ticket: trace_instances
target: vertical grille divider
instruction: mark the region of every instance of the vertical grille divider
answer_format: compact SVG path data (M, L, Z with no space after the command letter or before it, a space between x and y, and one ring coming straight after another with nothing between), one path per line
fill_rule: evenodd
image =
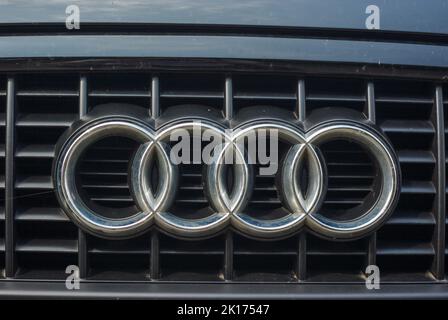
M151 235L150 254L150 277L152 280L156 280L160 278L160 237L158 231L154 228ZM151 80L151 115L152 119L156 120L160 115L160 94L159 79L157 76L153 76Z
M14 160L15 150L15 140L16 130L15 126L16 116L16 85L14 77L9 77L7 81L7 91L6 120L6 135L5 158L5 261L5 276L8 278L14 278L17 270L17 258L15 250L16 243L15 226L14 220L15 218L14 194L15 180L15 164Z
M297 90L297 116L299 120L299 121L303 122L305 120L306 116L306 106L305 85L305 81L301 79L301 80L298 81Z
M435 257L432 269L433 274L437 280L443 280L445 276L445 224L446 214L445 210L446 204L445 192L446 188L445 161L445 138L443 100L443 93L441 85L435 88L435 110L433 110L433 121L436 127L436 139L434 148L437 153L436 156L437 165L434 176L434 183L436 187L435 211L436 217L436 227L433 244L435 248Z
M303 231L298 235L297 253L296 272L298 281L305 281L307 277L307 236L306 231ZM306 103L305 82L303 79L299 79L297 85L297 114L299 121L303 122L306 118Z
M229 75L225 80L225 116L226 120L230 121L233 117L233 86L232 79Z
M160 96L159 83L159 79L157 76L153 76L151 82L151 115L152 119L157 119L160 115Z
M376 118L375 99L375 92L374 83L372 82L368 82L367 87L367 114L368 118L372 123L376 123Z
M303 231L299 234L298 239L298 245L297 266L297 271L296 269L297 277L298 281L305 281L307 276L307 265L306 261L307 251L307 240L306 233L307 232Z
M225 246L224 267L224 280L228 281L233 279L233 269L234 265L233 261L234 255L234 246L233 235L232 231L228 231L226 234L225 239Z
M375 96L375 90L373 82L367 82L367 106L366 110L369 121L375 124L376 122ZM368 239L367 265L376 265L377 241L377 235L375 231Z
M233 279L234 271L234 239L232 231L227 231L225 236L224 269L224 280L228 281ZM225 109L224 111L225 115L225 119L229 121L233 118L233 84L231 76L227 76L225 80L225 90L224 94L225 100Z
M88 257L88 248L87 237L86 233L82 230L78 228L78 265L81 279L84 279L88 277L89 264ZM79 118L81 118L87 114L88 108L88 101L87 103L88 95L88 81L86 76L80 76L79 99Z
M154 229L152 232L151 237L150 259L150 279L155 280L159 279L160 275L160 252L159 239L159 235L158 231Z

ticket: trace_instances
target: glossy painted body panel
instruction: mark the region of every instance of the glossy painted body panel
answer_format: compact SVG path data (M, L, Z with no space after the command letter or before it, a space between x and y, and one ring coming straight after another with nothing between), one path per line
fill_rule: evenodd
M193 1L179 0L137 0L133 1L119 0L114 1L102 0L80 0L67 2L58 0L15 0L0 4L0 23L4 24L15 23L65 23L67 5L74 4L79 6L81 14L81 23L154 23L239 25L301 27L322 28L355 29L365 29L366 7L372 4L377 5L380 9L381 16L380 23L381 30L448 34L448 2L443 0L422 1L418 0L378 0L374 1L366 0L345 0L341 1L327 0L244 0L197 0Z
M49 57L56 58L71 57L88 58L111 57L136 57L155 58L159 57L174 58L209 58L290 60L363 63L368 64L385 64L442 67L448 67L448 47L444 46L387 43L359 41L325 40L321 39L296 39L261 37L199 36L87 36L81 35L76 37L68 36L38 36L0 37L0 58L30 58Z

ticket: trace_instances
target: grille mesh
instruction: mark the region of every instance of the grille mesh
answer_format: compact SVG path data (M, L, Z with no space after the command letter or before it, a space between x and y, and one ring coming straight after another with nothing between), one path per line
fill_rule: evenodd
M229 91L225 89L226 76L233 90L233 113L236 118L246 119L254 108L264 116L293 120L301 116L296 112L303 97L307 117L324 108L346 108L366 115L384 131L397 151L402 170L402 192L397 208L387 223L373 236L355 241L341 242L327 241L305 233L284 240L264 242L249 239L230 232L207 240L189 241L176 239L153 230L136 239L113 241L87 236L86 246L79 240L80 234L58 206L53 190L51 168L56 140L80 114L80 74L23 74L11 78L15 85L15 127L15 142L13 159L15 163L13 212L15 244L10 257L5 258L5 200L0 201L0 269L4 269L9 258L14 257L13 277L28 279L65 279L65 266L85 261L81 266L87 279L98 280L140 280L157 279L171 281L183 280L194 281L254 281L295 282L299 280L322 282L341 281L364 281L363 271L368 263L376 262L380 267L383 281L434 281L434 265L438 260L436 234L438 217L436 202L437 159L436 84L418 81L393 81L378 79L301 78L276 74L258 75L190 74L161 74L156 78L148 73L120 73L89 74L87 97L88 112L100 104L118 102L135 104L154 111L154 101L160 101L160 120L174 116L179 112L179 105L201 106L211 113L226 117ZM123 175L130 148L119 150L116 143L106 141L84 157L82 183L90 199L112 207L121 206L131 201L125 180L115 179L118 173ZM327 146L324 152L334 165L334 176L330 178L333 202L325 205L331 210L338 206L355 205L363 198L362 190L369 190L371 183L371 167L358 149L346 145L334 144ZM200 169L190 167L181 169L182 181L177 206L190 208L192 212L204 205ZM253 194L252 205L275 206L279 201L274 188L274 179L268 177L263 181L257 181L258 191ZM7 109L7 78L3 77L0 82L0 115L5 119ZM1 177L5 177L5 120L2 120L0 138ZM298 95L301 79L304 83L305 97ZM161 91L152 91L155 80ZM348 153L352 162L345 166ZM365 180L354 177L362 172ZM360 192L349 192L354 185ZM4 194L5 178L0 185ZM448 99L445 93L445 107Z

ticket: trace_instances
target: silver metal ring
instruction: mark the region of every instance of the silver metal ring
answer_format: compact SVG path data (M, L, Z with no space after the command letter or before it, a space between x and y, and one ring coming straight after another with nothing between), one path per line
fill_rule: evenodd
M177 216L171 212L164 210L159 210L156 214L155 221L158 226L169 233L188 238L209 236L218 232L228 225L231 213L223 209L223 211L219 210L206 217L198 219L186 219ZM205 122L188 121L171 125L167 128L162 130L157 136L157 141L167 141L176 130L185 130L191 134L194 130L199 130L201 134L206 130L211 130L216 136L221 137L223 142L229 141L229 137L225 134L224 130L213 124Z
M255 237L268 238L275 238L290 234L302 227L305 221L307 212L302 208L295 208L286 215L280 218L272 220L257 219L243 208L232 212L231 222L234 227L240 231ZM304 135L298 130L292 127L272 122L274 123L262 123L248 126L236 131L236 134L231 138L234 145L241 145L240 141L251 134L257 134L262 130L267 131L272 130L276 130L279 139L285 140L294 146L299 146L300 150L301 146L306 148L306 141ZM290 172L287 176L291 176Z
M104 217L99 215L90 209L83 201L78 191L76 184L76 171L78 160L89 145L103 138L116 135L127 137L143 143L150 141L154 141L154 135L151 129L145 125L137 122L132 122L125 118L124 119L104 121L88 125L77 132L68 139L58 156L55 168L55 185L57 194L61 204L70 218L82 228L93 234L103 237L110 238L122 238L136 235L144 231L151 225L154 215L152 211L143 210L129 217L122 219L113 219Z
M338 123L337 122L329 125L319 126L308 134L308 141L312 144L319 144L336 139L346 139L357 142L366 149L377 163L381 176L381 187L375 202L371 208L365 212L360 212L357 218L345 221L339 221L325 217L317 211L310 212L307 221L307 225L313 230L319 234L329 238L344 239L355 238L368 233L373 230L382 223L391 211L399 194L399 165L397 160L393 153L392 149L384 139L373 131L363 126L350 124L342 122Z

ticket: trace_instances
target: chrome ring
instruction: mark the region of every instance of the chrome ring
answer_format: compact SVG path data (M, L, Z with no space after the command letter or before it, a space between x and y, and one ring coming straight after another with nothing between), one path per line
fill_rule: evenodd
M187 219L179 217L168 211L157 211L155 218L155 221L158 226L167 232L179 236L188 238L209 236L218 232L228 225L231 213L226 210L219 210L204 218L196 219ZM222 138L222 142L229 141L229 138L222 129L210 123L200 122L200 126L198 126L198 122L192 121L187 121L189 122L177 123L161 131L157 136L157 141L165 141L177 130L185 130L191 134L194 130L200 130L201 135L205 130L209 130L215 135Z
M280 218L272 220L265 220L256 218L243 210L246 208L239 208L239 210L233 212L231 220L232 225L237 229L245 233L255 237L270 238L274 238L281 237L296 231L304 224L307 212L302 208L295 210ZM251 125L239 130L236 130L236 134L232 138L233 145L241 145L241 141L250 134L258 134L262 130L268 131L271 130L276 130L280 139L286 140L295 146L299 146L299 150L306 146L306 141L304 135L298 130L292 127L275 123L263 123L259 124ZM290 172L288 175L291 176Z
M59 200L65 211L70 218L82 228L93 234L103 237L110 238L122 238L136 235L144 231L151 225L154 214L152 211L147 211L143 210L129 217L122 219L113 219L100 216L90 209L84 202L78 192L75 179L77 163L80 157L89 145L105 137L120 135L133 139L143 143L154 140L154 136L152 130L145 125L137 122L132 122L127 119L120 119L118 120L106 120L88 125L83 128L70 137L57 157L55 169L55 185Z
M319 144L336 139L347 139L358 142L366 149L367 149L376 161L380 170L381 178L381 188L374 204L367 212L360 214L358 218L346 221L338 221L328 218L317 212L311 212L308 217L307 224L312 230L325 237L341 239L356 238L373 230L385 220L393 207L399 193L399 164L390 146L381 136L362 126L349 124L342 122L336 123L324 126L320 126L308 134L308 141L312 144Z

